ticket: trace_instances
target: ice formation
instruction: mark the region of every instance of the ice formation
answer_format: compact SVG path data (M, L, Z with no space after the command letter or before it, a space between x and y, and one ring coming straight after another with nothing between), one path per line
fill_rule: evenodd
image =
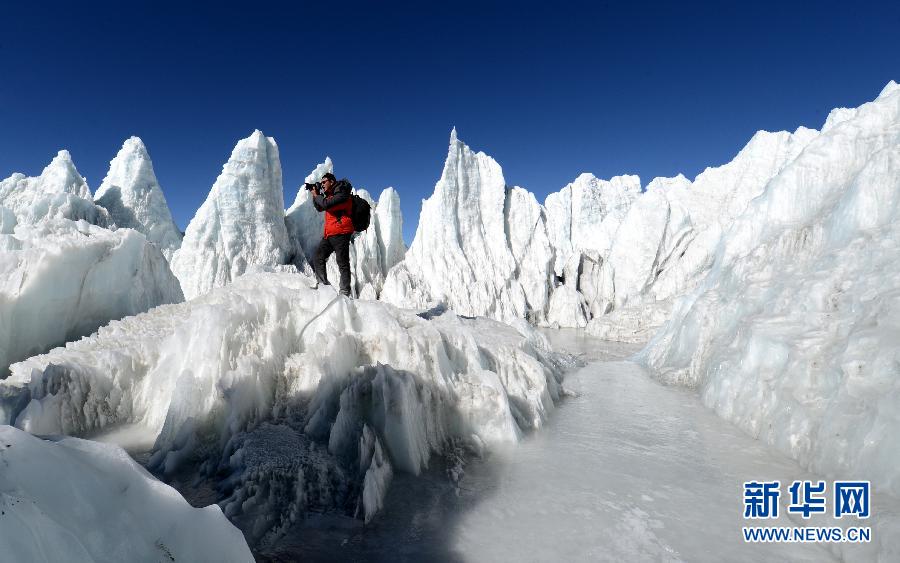
M249 274L191 301L158 307L149 312L110 323L92 336L12 366L12 376L0 385L0 419L32 433L86 436L123 425L139 425L158 435L150 465L169 475L184 463L199 462L208 475L231 474L221 485L224 511L256 542L278 533L310 508L359 507L359 513L369 519L377 511L393 469L417 473L427 466L431 455L454 443L480 448L518 440L524 430L540 427L560 393L561 358L550 352L544 339L522 320L514 328L488 319L464 319L443 308L419 314L374 301L340 299L331 288L308 289L309 278L296 274Z
M854 110L838 109L830 115L823 130L798 151L784 150L786 163L722 234L714 252L712 269L701 285L678 302L671 319L644 350L643 359L667 381L697 387L706 404L753 435L798 459L803 465L828 476L865 475L879 489L900 495L900 452L891 445L900 430L898 419L897 363L900 308L897 299L900 177L900 88L892 81L877 99Z
M27 177L19 172L0 182L0 208L5 208L12 212L17 223L36 223L46 218L64 218L74 220L82 220L104 227L112 226L112 222L106 210L93 203L90 190L85 180L78 172L68 151L61 150L53 160L44 169L39 177ZM2 232L11 232L9 215L4 212L0 213L8 216L2 219L3 228Z
M81 221L75 222L65 219L46 219L36 224L18 224L10 234L0 234L0 378L4 377L10 364L93 332L110 320L142 312L161 304L181 301L183 297L177 280L170 271L162 254L140 234L130 229L111 231Z
M224 516L219 507L193 508L173 489L153 478L119 447L75 438L63 438L45 441L8 426L0 426L0 542L6 561L94 563L100 561L211 561L245 563L253 559L244 537Z
M451 134L449 150L441 178L436 184L434 194L424 202L414 240L403 261L389 272L382 298L393 303L420 306L442 302L459 314L488 316L503 321L526 318L536 321L542 318L546 305L552 255L541 208L532 195L520 189L506 187L500 165L484 153L476 153L458 139L455 128Z
M132 228L144 234L150 242L158 246L168 260L181 245L182 235L175 224L165 198L156 177L150 157L144 144L139 137L132 137L127 139L116 156L110 163L110 169L94 196L96 203L108 210L113 220L118 227Z
M288 239L285 224L281 166L278 149L274 139L266 137L258 129L247 138L238 142L205 201L187 227L182 245L172 258L172 270L179 279L186 298L190 299L229 282L248 271L251 267L266 268L284 264L287 257Z

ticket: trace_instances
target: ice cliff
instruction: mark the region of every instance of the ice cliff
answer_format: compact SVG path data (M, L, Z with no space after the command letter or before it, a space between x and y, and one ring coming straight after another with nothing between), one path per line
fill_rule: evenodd
M228 477L218 481L223 509L255 542L278 533L310 508L350 508L369 519L377 510L394 468L417 474L428 465L431 455L456 447L483 448L518 440L526 430L540 427L560 394L561 359L547 349L545 340L521 320L515 328L486 319L464 319L443 308L420 314L375 301L355 301L337 297L331 288L312 290L303 274L249 274L188 302L158 307L146 313L112 322L92 336L12 366L12 376L0 385L0 420L33 433L84 436L122 425L140 425L157 437L150 465L169 474L185 464L198 464L205 475ZM254 518L263 512L272 518Z
M894 494L900 493L900 452L891 444L900 430L897 417L898 393L898 301L898 205L900 190L900 89L892 82L876 100L853 110L839 109L830 115L823 130L797 151L783 151L787 164L767 181L756 198L727 226L711 253L712 270L697 288L678 301L670 320L644 350L643 358L665 381L697 387L706 404L756 437L795 457L812 470L828 475L863 475Z
M156 177L150 157L144 144L139 137L132 137L127 139L116 156L110 163L109 171L94 196L96 203L106 209L118 227L132 228L145 235L149 241L157 246L169 260L181 244L182 235L175 224L165 198Z

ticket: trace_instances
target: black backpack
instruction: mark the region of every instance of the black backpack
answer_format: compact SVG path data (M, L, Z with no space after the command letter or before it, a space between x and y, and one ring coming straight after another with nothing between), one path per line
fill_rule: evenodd
M351 204L351 218L355 232L361 232L367 229L370 224L371 216L371 205L364 199L355 193L351 195L352 206Z

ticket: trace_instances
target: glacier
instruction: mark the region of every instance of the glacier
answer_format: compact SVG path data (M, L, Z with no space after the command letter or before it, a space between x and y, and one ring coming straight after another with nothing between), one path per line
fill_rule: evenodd
M155 174L149 154L142 140L137 137L131 137L124 142L121 149L110 163L109 171L94 195L94 202L107 210L116 226L120 228L131 228L145 235L147 239L161 250L168 260L181 245L182 235L175 224L164 195Z
M192 474L215 490L215 500L255 547L271 544L311 511L338 511L371 522L382 509L396 473L419 475L435 455L491 452L544 425L564 391L560 378L572 361L553 352L534 327L576 327L601 338L648 344L636 358L665 383L696 389L707 408L821 476L870 478L878 490L900 495L900 452L890 444L897 430L897 378L897 194L900 189L900 88L892 81L872 103L832 111L820 129L756 133L731 161L694 177L655 178L645 185L633 174L603 180L585 172L540 203L532 192L506 183L500 163L463 143L453 128L441 177L423 207L410 249L403 243L399 193L388 187L376 199L364 188L356 192L373 204L372 224L351 246L355 301L338 298L331 288L314 289L309 262L321 237L322 219L303 188L285 211L278 145L259 130L239 142L181 241L142 141L128 138L94 198L65 150L35 179L17 173L0 183L0 370L0 421L34 433L99 438L122 432L150 436L148 466L168 481ZM314 182L335 166L327 157L306 179ZM328 276L338 278L333 257Z
M4 559L11 561L48 562L61 561L89 563L127 561L215 561L245 563L252 560L252 554L240 531L229 522L218 507L193 508L173 489L159 482L116 446L67 437L44 440L8 426L0 426L0 536Z
M223 510L255 543L268 541L311 508L337 509L350 506L368 520L376 513L394 470L417 474L428 466L431 456L456 446L479 451L520 440L525 432L542 426L562 394L561 373L573 361L550 351L547 341L523 320L514 327L483 318L465 319L444 308L418 314L375 301L356 301L338 297L331 288L310 289L307 276L288 273L252 273L187 302L163 306L106 325L90 336L11 366L12 375L0 384L0 420L32 433L88 437L134 425L156 436L148 466L167 476L175 475L184 467L198 466L202 475L217 476Z
M752 435L799 460L806 467L829 476L866 475L876 487L900 495L900 450L890 445L899 428L896 415L900 397L896 378L898 293L897 246L897 203L900 190L900 87L891 82L876 100L853 110L839 109L831 114L821 132L808 142L765 186L719 238L710 272L698 287L677 302L670 319L642 352L642 360L665 381L697 388L705 404Z

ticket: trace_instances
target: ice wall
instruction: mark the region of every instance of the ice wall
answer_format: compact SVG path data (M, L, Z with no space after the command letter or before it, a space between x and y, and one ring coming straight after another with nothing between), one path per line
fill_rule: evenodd
M182 235L176 226L154 171L152 162L144 144L139 137L132 137L125 141L121 149L110 163L109 171L94 196L96 203L106 209L117 226L135 229L145 235L150 242L156 245L169 260L181 244Z
M169 270L163 255L140 234L130 229L111 231L81 221L75 222L64 219L46 219L34 225L20 224L9 234L0 234L0 379L8 373L8 365L91 333L109 321L142 312L161 304L181 301L183 297L178 282Z
M252 267L271 267L284 264L288 250L288 238L285 224L281 166L278 149L274 139L266 137L258 130L247 138L238 142L205 201L187 227L182 245L172 258L172 270L179 279L186 298L190 299L232 281Z
M518 440L524 431L541 426L560 393L561 358L549 351L542 337L522 321L515 328L486 319L467 320L440 308L420 315L379 302L339 299L331 288L309 289L305 275L249 274L189 302L165 306L103 326L97 334L12 366L12 376L0 385L0 419L32 433L86 435L121 425L141 425L158 436L150 464L169 474L185 463L200 463L209 475L228 474L221 506L256 541L276 532L308 509L359 505L360 515L373 515L394 470L417 473L427 466L430 456L454 445L479 449ZM266 520L253 516L262 513L274 515Z
M45 441L9 426L0 426L0 543L3 549L3 559L9 561L59 561L92 563L99 561L213 561L245 563L254 559L241 532L228 521L217 506L193 508L173 489L155 479L118 447L74 438L62 438Z
M897 342L899 310L898 201L900 190L900 89L892 81L878 99L853 110L840 109L830 115L822 133L808 142L765 186L725 231L715 249L712 270L700 286L678 302L671 319L643 352L643 358L666 381L697 387L706 404L756 437L793 456L816 472L836 476L863 476L896 495L900 492L900 450L893 446L899 427L896 361L900 350Z

